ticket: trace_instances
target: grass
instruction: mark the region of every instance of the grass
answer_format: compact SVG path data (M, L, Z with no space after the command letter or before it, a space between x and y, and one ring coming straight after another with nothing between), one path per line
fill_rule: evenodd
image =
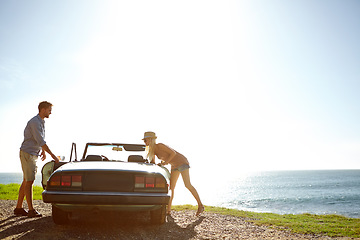
M5 184L0 184L0 199L5 200L17 200L20 186L20 184L10 183L12 184L3 185ZM42 200L42 195L43 188L39 186L33 186L33 200Z
M269 213L258 213L218 207L209 206L205 206L206 211L216 213L244 218L248 221L258 225L264 225L281 230L288 229L295 233L310 234L320 234L332 237L345 237L360 238L360 219L354 218L349 218L337 215L325 215L303 214L296 214L298 215L288 214L284 215ZM7 200L17 200L20 184L0 184L0 199ZM41 186L33 186L33 200L41 200L42 196L41 194L43 190ZM172 209L176 211L187 210L197 210L197 206L187 205L174 205Z
M345 237L360 238L360 219L354 218L349 218L337 215L326 215L302 214L295 214L297 215L289 214L283 215L271 213L258 213L218 207L206 206L205 209L207 212L211 212L245 218L248 221L258 225L264 225L281 230L288 229L295 233L308 234L320 234L332 237ZM196 210L197 207L190 205L179 205L172 208L177 211L186 210Z

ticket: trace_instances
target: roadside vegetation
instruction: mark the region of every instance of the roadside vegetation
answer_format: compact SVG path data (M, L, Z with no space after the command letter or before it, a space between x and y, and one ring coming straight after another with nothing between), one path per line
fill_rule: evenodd
M312 234L320 234L332 237L343 237L360 238L360 219L354 218L349 218L337 215L326 215L302 214L287 214L283 215L270 213L258 213L218 207L209 206L205 206L205 211L226 215L228 215L245 218L248 221L258 225L263 225L280 230L290 229L293 233ZM0 200L17 200L20 184L0 184ZM42 200L41 194L43 190L41 186L33 186L33 200ZM189 210L197 210L197 206L187 205L174 205L172 209L176 211Z
M360 238L360 219L354 218L349 218L337 215L326 215L302 214L287 214L283 215L270 213L258 213L218 207L206 206L204 211L240 217L247 219L248 221L258 225L264 225L280 230L290 229L293 233L312 234L317 234L326 235L332 237L345 237ZM172 208L177 211L186 210L196 210L197 206L187 205L179 205Z
M20 184L10 183L12 184L3 185L5 184L0 184L0 199L3 200L17 200L20 186ZM42 200L42 195L43 188L39 186L33 186L33 199L36 200Z

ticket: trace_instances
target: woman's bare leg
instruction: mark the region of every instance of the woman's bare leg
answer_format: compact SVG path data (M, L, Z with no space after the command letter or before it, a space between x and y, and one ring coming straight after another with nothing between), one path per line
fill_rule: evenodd
M190 191L196 200L198 204L198 210L196 215L197 215L201 214L204 210L204 207L200 199L199 195L197 191L192 185L190 181L189 169L187 169L181 172L181 173L184 183L185 187Z
M180 172L176 170L171 172L170 183L170 188L171 194L168 206L167 213L170 213L171 209L172 201L174 197L174 191L177 181L179 177L180 173Z

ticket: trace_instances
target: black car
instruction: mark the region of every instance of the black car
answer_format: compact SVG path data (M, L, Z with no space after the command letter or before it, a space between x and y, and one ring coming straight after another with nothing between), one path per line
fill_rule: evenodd
M71 213L85 211L150 211L150 219L155 224L161 224L165 222L166 208L170 198L169 191L169 184L170 174L167 168L150 163L144 158L145 146L140 144L102 143L87 143L82 158L78 161L76 155L76 146L74 143L71 153L70 162L62 162L56 163L53 161L45 164L42 170L43 184L44 190L42 194L44 203L52 203L52 215L53 221L57 224L68 224ZM75 160L71 161L74 152L75 154Z

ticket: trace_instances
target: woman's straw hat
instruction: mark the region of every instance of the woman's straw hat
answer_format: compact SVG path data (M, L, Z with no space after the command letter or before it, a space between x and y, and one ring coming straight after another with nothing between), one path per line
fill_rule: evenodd
M142 140L146 139L147 138L155 138L156 140L157 137L155 133L150 131L149 132L145 132L144 134L144 138Z

